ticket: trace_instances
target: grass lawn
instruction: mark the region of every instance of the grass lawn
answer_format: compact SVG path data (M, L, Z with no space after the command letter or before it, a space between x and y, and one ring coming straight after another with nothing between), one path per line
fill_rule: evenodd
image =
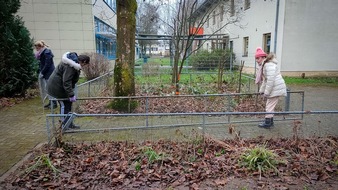
M319 86L317 85L324 86L333 86L338 87L338 77L308 77L304 78L296 77L284 77L284 79L287 84L304 85Z
M171 82L171 68L160 68L153 73L148 73L144 74L142 67L135 67L135 83L148 83L152 82L156 83L166 81ZM304 78L298 77L291 77L283 76L284 79L287 85L298 85L319 86L317 85L323 86L327 86L338 87L338 77L308 77ZM217 81L217 70L213 71L198 71L184 68L181 77L181 83L185 83L195 81L192 83L208 83ZM162 66L170 66L170 57L159 57L154 56L147 59L147 64ZM233 71L233 75L225 74L225 81L232 80L231 82L239 77L239 73L237 71ZM141 58L136 60L135 65L137 66L141 66L145 65L143 58ZM86 78L80 78L78 85L79 84L86 82ZM253 78L253 75L246 75ZM246 80L245 78L241 80Z

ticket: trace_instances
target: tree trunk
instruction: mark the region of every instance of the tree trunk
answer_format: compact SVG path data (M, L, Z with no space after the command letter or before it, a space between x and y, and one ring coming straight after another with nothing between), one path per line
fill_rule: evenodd
M136 0L127 0L129 1L121 0L116 0L117 8L117 59L115 64L114 73L114 82L115 96L131 96L135 95L134 67L135 57L135 42L136 20L136 16L137 4Z
M223 81L221 80L223 79L224 65L223 60L219 60L218 71L218 83L217 83L219 91L221 89Z
M135 42L136 20L136 16L137 4L136 0L116 0L117 8L117 58L115 63L114 74L114 95L118 97L121 96L135 96L134 66L135 60ZM121 111L126 111L130 112L134 109L136 104L128 99L115 99L111 105L112 108Z
M219 62L218 65L218 88L220 91L223 83L223 76L226 63L226 51L225 54L221 56L221 57L218 62Z
M172 80L173 84L175 84L175 93L176 95L180 95L179 85L180 79L180 75L178 67L179 63L179 53L178 49L175 50L174 59L173 71Z

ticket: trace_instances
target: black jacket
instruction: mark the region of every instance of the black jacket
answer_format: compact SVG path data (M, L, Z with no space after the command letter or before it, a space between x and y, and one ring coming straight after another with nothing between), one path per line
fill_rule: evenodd
M50 76L51 75L55 68L53 58L54 56L51 50L47 48L40 54L39 61L39 70L41 74L42 74L44 79L48 80Z
M81 65L70 59L66 56L70 53L68 52L63 55L62 60L58 66L56 68L50 77L47 84L47 88L48 94L55 98L69 98L75 95L74 93L74 89L77 82L78 82L81 70Z

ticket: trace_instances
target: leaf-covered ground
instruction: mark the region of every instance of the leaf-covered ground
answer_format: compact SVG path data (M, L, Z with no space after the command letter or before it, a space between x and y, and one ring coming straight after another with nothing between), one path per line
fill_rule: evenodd
M169 189L281 189L338 189L338 137L329 137L300 139L295 136L291 139L265 139L261 137L253 139L236 139L220 141L208 136L202 136L196 132L196 137L185 142L161 140L154 142L143 142L139 143L127 142L103 142L87 144L83 143L75 144L64 144L62 148L50 147L46 146L33 152L32 157L19 169L0 184L0 189ZM275 159L280 161L275 170L267 169L262 174L257 170L251 170L241 162L243 154L248 150L262 144L279 156ZM160 99L150 112L195 112L204 111L204 102L200 102L190 99L172 100ZM80 106L85 113L116 113L116 111L106 108L107 100L90 100ZM264 102L260 97L257 103L255 98L242 99L236 104L235 111L264 111ZM222 104L216 103L213 112L223 108Z
M0 100L0 110L6 108L14 106L16 104L18 104L27 99L37 98L35 97L39 96L39 90L35 88L33 89L28 89L24 96L19 96L8 98L10 97L1 97Z
M151 97L147 100L142 98L137 98L138 105L136 109L131 112L136 113L184 113L207 112L221 112L228 111L228 98L219 96L202 97L202 96L191 97L173 96L172 94L175 89L168 89L161 91L161 93L155 90L151 91L144 91L138 86L136 96L143 97ZM254 96L230 96L232 101L231 106L233 111L238 112L247 112L264 111L265 101L262 96ZM88 113L95 114L110 113L108 114L117 113L122 113L107 106L113 99L91 99L82 101L76 113ZM221 93L232 94L237 93L233 91L229 91L225 88L220 90L216 93L223 94ZM105 91L102 96L109 97L109 92ZM191 93L183 90L182 94L189 94ZM158 96L161 98L150 98L153 96ZM212 84L209 88L216 89ZM276 108L276 112L281 109ZM147 108L147 111L144 109Z
M26 162L22 168L0 185L1 189L338 189L338 183L338 154L337 150L338 142L336 137L297 139L266 139L262 137L245 140L241 139L220 141L208 136L197 135L194 139L184 142L178 142L162 140L151 142L134 143L130 142L103 142L88 144L64 144L62 148L50 147L46 146L34 152L32 159ZM260 178L259 170L252 170L242 165L242 155L247 150L263 144L268 149L278 155L275 159L280 161L275 170L271 169L265 170Z

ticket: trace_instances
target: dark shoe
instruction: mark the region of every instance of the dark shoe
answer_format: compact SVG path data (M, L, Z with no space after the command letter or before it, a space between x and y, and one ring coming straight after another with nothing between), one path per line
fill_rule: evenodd
M264 128L269 128L273 126L273 118L265 118L265 121L259 124L258 126Z
M80 129L80 126L76 125L72 123L69 127L69 128L74 129Z

